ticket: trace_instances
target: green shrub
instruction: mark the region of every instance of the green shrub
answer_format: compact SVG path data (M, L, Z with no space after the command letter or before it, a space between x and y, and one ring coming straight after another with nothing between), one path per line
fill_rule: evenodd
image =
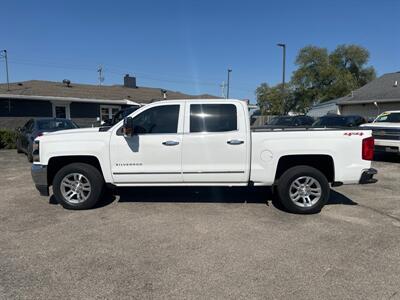
M16 140L17 134L15 131L3 129L0 129L0 149L15 149L16 147Z

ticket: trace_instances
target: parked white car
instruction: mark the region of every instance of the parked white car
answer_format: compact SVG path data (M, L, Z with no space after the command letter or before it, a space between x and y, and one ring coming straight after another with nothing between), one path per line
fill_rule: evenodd
M364 128L373 130L373 135L375 139L375 151L380 152L393 153L400 154L400 111L388 111L381 114L371 123L360 125Z
M288 128L284 129L250 128L247 103L237 100L210 99L206 100L173 100L157 102L141 107L122 121L110 128L99 128L78 129L48 134L35 140L32 176L36 186L42 195L49 195L49 186L53 185L53 192L57 200L67 209L85 209L93 207L99 199L105 186L123 187L150 186L273 186L284 206L290 211L296 213L318 213L328 200L331 185L370 183L377 182L373 177L377 170L371 168L374 144L370 130L352 129Z

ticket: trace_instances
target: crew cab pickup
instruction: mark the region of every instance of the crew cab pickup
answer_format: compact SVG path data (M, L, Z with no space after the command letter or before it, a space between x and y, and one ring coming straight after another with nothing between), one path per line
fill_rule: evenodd
M400 155L400 111L388 111L381 114L371 123L360 125L365 129L371 129L375 140L375 151L379 152L394 153Z
M370 130L355 129L298 128L250 128L247 104L239 100L204 99L200 100L171 100L152 103L140 108L110 128L97 128L77 129L51 133L38 137L34 144L32 174L36 187L42 195L48 196L50 185L57 200L67 209L87 209L95 206L105 187L170 186L271 186L288 211L296 213L317 213L329 199L330 185L374 183L376 171L370 167L373 156L374 141Z

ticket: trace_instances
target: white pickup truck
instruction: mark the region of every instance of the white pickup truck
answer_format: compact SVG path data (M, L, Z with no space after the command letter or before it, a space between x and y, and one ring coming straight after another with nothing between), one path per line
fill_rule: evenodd
M400 111L388 111L381 114L371 123L360 125L365 129L371 129L373 136L375 139L375 151L379 152L394 153L400 155Z
M370 130L352 129L340 130L336 129L300 128L290 129L250 128L248 109L245 102L238 100L205 99L201 100L173 100L156 102L142 107L112 127L68 130L47 134L37 138L34 144L32 174L36 187L42 195L48 196L51 184L56 199L67 209L86 209L94 207L105 187L168 186L272 186L288 211L296 213L318 213L329 199L330 185L374 183L376 171L370 167L373 156L374 141Z

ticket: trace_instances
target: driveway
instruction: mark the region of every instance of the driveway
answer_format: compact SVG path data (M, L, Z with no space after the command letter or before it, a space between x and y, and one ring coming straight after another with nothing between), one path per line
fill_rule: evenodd
M379 171L377 184L362 186L345 186L334 189L329 203L320 214L304 216L285 213L275 206L267 189L207 189L203 188L171 189L161 188L122 190L116 198L106 197L98 208L86 211L67 211L46 197L40 197L30 178L30 166L24 156L11 151L0 151L0 298L54 299L59 298L138 298L143 299L188 298L213 298L356 299L400 299L400 163L380 161L373 163Z

